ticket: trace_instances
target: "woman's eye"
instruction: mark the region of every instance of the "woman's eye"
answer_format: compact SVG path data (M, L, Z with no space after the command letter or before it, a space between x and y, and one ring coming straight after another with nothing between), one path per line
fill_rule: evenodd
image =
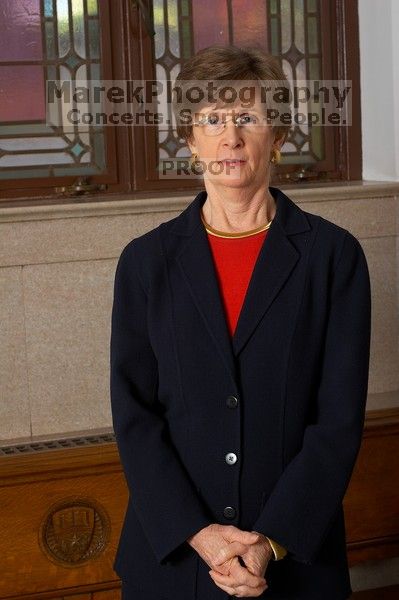
M214 114L207 116L206 122L211 125L215 125L219 123L219 119L218 115Z
M246 124L253 124L257 122L257 118L255 115L251 115L249 114L247 115L241 115L239 119L240 123L245 125Z

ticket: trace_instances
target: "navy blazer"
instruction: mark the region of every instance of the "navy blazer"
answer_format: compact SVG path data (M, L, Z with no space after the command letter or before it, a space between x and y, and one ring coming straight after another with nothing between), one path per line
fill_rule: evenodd
M114 565L115 572L130 585L138 600L224 600L229 596L210 579L208 566L185 540L211 522L262 532L289 550L284 560L270 562L266 572L267 588L261 598L292 600L344 600L351 594L342 503L361 444L368 384L371 318L371 299L368 266L360 243L349 231L321 217L302 210L278 188L269 188L276 202L276 212L256 262L234 335L230 338L208 238L199 213L208 193L201 191L180 215L127 243L120 256L115 275L111 339L111 402L114 431L130 495ZM234 452L238 460L232 464L225 455Z

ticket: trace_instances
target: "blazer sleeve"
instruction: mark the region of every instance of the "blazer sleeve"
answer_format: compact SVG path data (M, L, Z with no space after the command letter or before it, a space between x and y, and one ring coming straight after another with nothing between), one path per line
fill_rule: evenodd
M317 419L305 428L302 448L287 465L272 491L252 529L270 536L284 546L294 560L309 564L313 564L337 512L341 507L360 447L363 432L368 383L371 325L371 297L369 273L365 256L359 241L350 232L346 231L333 277L330 308L320 382L317 392Z
M195 533L211 523L192 482L169 436L167 423L160 413L157 392L158 375L157 362L148 337L146 323L146 294L139 278L134 239L122 251L116 267L111 324L110 355L110 386L112 419L118 449L133 506L159 564L165 564L171 561L173 551Z

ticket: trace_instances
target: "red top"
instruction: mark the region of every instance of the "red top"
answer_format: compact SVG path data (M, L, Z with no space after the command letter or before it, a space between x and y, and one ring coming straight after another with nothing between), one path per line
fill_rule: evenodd
M219 237L211 233L207 232L216 271L229 330L232 337L236 326L239 315L257 258L261 247L267 234L268 229L243 237Z

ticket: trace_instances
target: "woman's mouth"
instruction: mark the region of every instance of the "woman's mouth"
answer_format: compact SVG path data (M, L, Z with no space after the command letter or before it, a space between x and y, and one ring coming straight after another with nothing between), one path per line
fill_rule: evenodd
M245 160L235 159L226 159L218 162L222 162L220 163L225 164L231 166L237 166L245 164L246 161Z

